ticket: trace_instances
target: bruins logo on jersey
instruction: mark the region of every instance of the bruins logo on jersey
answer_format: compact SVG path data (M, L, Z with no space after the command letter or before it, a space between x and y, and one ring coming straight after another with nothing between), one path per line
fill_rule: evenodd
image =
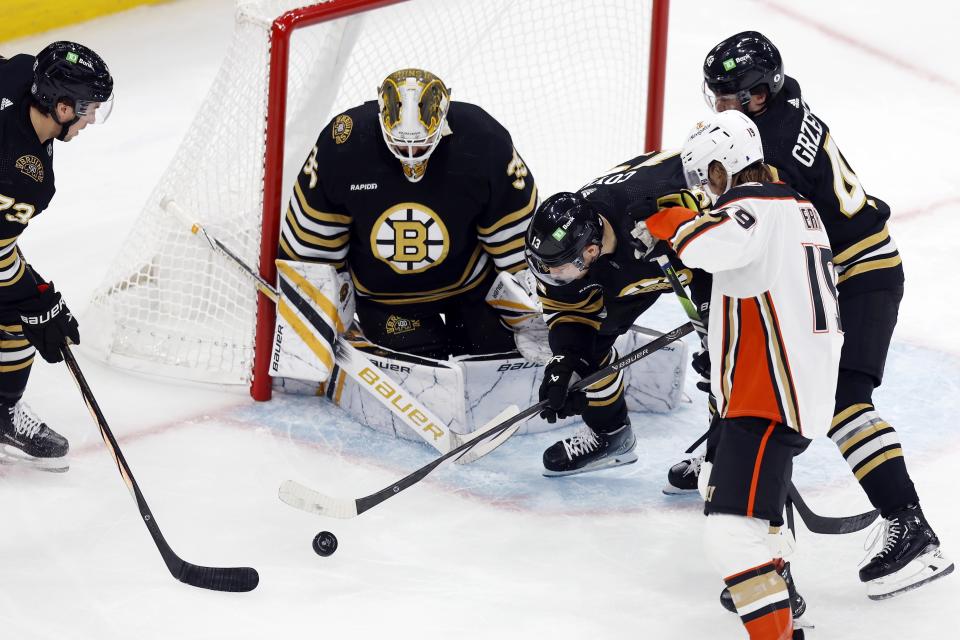
M353 122L351 117L341 113L335 120L332 129L332 135L336 144L342 144L348 140L353 128Z
M33 155L24 155L16 160L15 167L25 175L39 183L43 182L44 178L44 170L43 165L39 158Z
M395 205L386 210L373 225L370 238L373 255L387 264L398 274L410 274L424 271L441 263L446 258L449 246L449 234L440 217L430 208L418 203L407 202Z
M390 315L387 319L385 325L386 334L399 334L414 331L420 327L420 320L403 318L395 315Z

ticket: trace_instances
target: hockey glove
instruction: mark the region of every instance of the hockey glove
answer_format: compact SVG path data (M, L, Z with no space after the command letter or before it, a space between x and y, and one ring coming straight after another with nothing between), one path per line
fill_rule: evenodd
M37 285L39 296L17 303L17 309L20 315L23 334L47 362L56 363L63 360L61 349L67 339L72 344L80 344L78 324L52 283L42 283Z
M711 206L709 196L701 189L681 189L679 191L662 196L657 199L657 206L658 210L674 207L683 207L699 214L709 210Z
M693 354L692 361L692 368L702 377L696 383L697 388L702 391L709 393L711 392L711 384L710 380L711 374L711 364L709 352L706 348L702 348Z
M633 246L635 258L639 260L650 258L654 252L659 241L657 238L653 237L644 221L641 221L636 223L631 233L631 245Z
M586 394L582 391L570 392L569 388L573 374L579 371L585 371L589 366L585 360L576 356L568 354L561 354L552 356L545 367L543 380L539 390L539 401L547 401L547 406L540 412L540 417L552 424L556 422L557 418L563 419L581 414L587 405Z

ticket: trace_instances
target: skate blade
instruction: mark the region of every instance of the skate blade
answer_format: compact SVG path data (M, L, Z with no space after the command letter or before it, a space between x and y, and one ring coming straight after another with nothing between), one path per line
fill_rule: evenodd
M63 473L69 470L69 462L66 457L58 458L37 458L24 454L17 449L15 454L10 447L4 445L0 447L0 464L13 466L30 468L53 473Z
M926 552L899 571L867 583L867 595L870 600L881 600L888 599L915 589L952 573L954 569L954 564L946 558L938 546L935 550Z
M669 484L667 484L662 488L662 493L666 495L686 495L690 494L699 493L698 489L695 488L691 489L682 489Z
M580 474L635 463L638 458L637 454L632 450L620 455L601 459L577 469L566 471L555 471L544 469L542 473L546 477L560 477Z

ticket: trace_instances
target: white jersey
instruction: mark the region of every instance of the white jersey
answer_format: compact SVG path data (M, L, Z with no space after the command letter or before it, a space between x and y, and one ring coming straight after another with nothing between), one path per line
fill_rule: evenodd
M808 438L826 434L832 419L840 353L843 341L830 243L817 211L811 203L782 183L766 184L752 183L735 187L719 199L712 213L698 215L681 208L667 209L646 221L653 235L668 240L686 265L714 273L709 322L709 351L711 355L711 384L722 418L748 416L765 418L786 424Z

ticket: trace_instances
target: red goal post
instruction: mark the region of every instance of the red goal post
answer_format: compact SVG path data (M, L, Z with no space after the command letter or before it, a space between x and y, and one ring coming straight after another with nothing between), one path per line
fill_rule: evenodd
M266 138L263 226L261 245L260 274L268 281L273 282L277 279L275 262L279 240L280 216L283 194L281 190L288 60L291 35L296 29L401 2L408 0L334 0L327 3L309 6L289 11L275 20L271 30L270 76ZM669 0L652 0L646 111L645 150L660 149L662 132L669 5ZM272 389L268 371L275 320L275 304L262 293L258 293L256 342L250 395L257 400L270 400Z

